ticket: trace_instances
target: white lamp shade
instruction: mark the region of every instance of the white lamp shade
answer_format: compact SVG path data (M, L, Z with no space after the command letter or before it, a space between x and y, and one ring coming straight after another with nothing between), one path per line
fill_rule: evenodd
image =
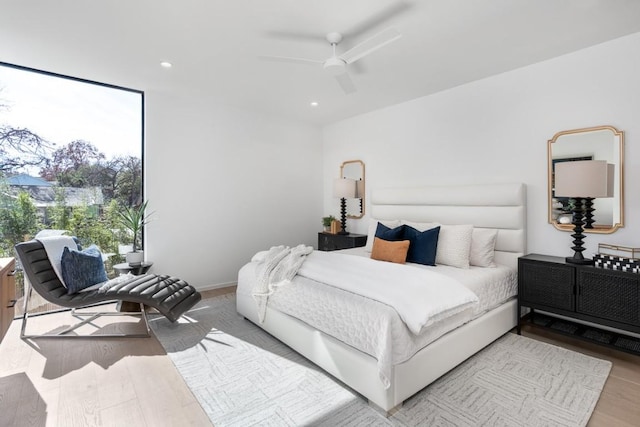
M554 193L555 197L561 197L602 198L613 197L613 193L615 166L603 160L588 160L586 161L572 161L560 162L555 164L555 184Z
M333 196L336 198L355 198L356 194L356 181L352 179L346 178L335 178L333 185Z
M356 181L356 191L355 198L363 198L364 194L364 181L360 179Z

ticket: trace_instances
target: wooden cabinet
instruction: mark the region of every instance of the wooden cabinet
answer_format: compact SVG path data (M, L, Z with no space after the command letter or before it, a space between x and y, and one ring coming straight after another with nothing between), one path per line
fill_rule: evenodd
M0 258L0 340L2 340L12 321L15 315L14 307L16 302L15 295L15 258Z
M330 251L365 246L367 238L366 235L355 234L351 233L346 235L326 233L321 231L318 235L318 249L322 251Z
M529 307L533 314L536 309L622 330L640 334L640 274L567 263L564 258L533 254L519 258L518 265L518 307ZM520 322L518 322L518 333L520 330Z

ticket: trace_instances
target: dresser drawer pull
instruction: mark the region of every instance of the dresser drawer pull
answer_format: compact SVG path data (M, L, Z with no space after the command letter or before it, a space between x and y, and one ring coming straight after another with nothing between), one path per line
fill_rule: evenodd
M6 307L8 308L12 308L16 306L14 305L18 302L17 301L16 299L13 299L9 301L10 303L11 304Z

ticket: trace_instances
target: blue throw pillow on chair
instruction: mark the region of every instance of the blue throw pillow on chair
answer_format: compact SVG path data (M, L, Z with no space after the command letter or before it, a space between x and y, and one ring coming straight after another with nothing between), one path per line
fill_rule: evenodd
M101 253L97 246L92 245L83 250L76 250L65 247L63 251L61 263L61 269L62 277L66 285L68 294L72 294L91 286L108 280Z

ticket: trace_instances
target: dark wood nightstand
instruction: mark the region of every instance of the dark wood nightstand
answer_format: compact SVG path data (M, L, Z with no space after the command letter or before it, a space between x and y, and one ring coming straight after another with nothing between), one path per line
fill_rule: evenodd
M344 235L340 234L334 234L323 232L318 232L318 250L325 251L329 251L360 247L365 246L367 238L367 235L356 234L352 233Z
M640 274L620 271L585 265L577 265L566 262L564 257L558 257L535 254L529 254L518 259L518 314L522 306L531 308L530 321L541 326L547 326L557 331L627 351L640 352L640 341L629 336L596 329L577 323L568 322L564 325L551 318L547 320L538 318L534 311L538 310L624 331L640 333ZM520 317L516 328L520 334Z

